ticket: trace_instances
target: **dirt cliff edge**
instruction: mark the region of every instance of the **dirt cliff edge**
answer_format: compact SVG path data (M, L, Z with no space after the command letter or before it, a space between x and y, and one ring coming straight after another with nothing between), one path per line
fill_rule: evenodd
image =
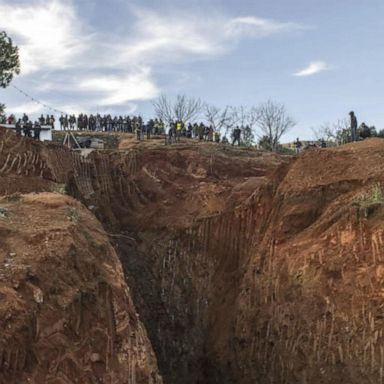
M69 197L54 193L41 193L24 195L16 194L1 198L0 239L0 382L6 384L33 383L37 384L48 383L138 383L163 383L158 373L156 359L144 328L133 304L130 292L126 284L120 262L103 229L95 217L78 202Z

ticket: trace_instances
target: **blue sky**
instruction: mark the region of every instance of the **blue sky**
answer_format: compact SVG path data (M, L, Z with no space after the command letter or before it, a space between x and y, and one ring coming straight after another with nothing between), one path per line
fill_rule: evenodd
M0 29L4 29L20 47L22 72L12 83L46 104L69 113L88 112L137 113L147 117L153 115L151 101L162 93L172 97L179 93L195 96L217 106L238 105L253 106L269 99L284 103L298 124L282 141L312 137L311 128L346 117L351 109L356 112L359 122L363 121L380 129L384 127L384 108L382 92L384 84L382 65L384 58L384 2L380 0L254 0L199 1L169 0L111 0L107 1L71 0L0 0ZM0 89L0 101L8 106L7 111L19 114L26 110L30 115L51 112L30 101L13 88Z

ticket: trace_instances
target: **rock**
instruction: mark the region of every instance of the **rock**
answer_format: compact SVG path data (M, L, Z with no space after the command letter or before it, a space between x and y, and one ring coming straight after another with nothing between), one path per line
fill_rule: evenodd
M37 287L34 287L33 290L33 295L34 299L38 304L42 304L44 300L43 293L41 289Z
M98 353L92 353L90 357L90 361L93 363L102 362L102 358L100 354Z

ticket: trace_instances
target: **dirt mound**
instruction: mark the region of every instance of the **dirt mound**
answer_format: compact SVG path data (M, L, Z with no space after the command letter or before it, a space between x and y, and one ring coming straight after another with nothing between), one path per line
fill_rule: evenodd
M333 184L339 184L353 181L367 183L371 180L380 180L383 169L384 157L384 141L381 139L369 139L362 142L349 144L344 146L324 150L318 149L312 149L305 152L299 158L290 168L288 173L284 181L284 187L286 191L295 189L296 191L307 190L313 187L318 187L325 186L328 188Z
M120 263L103 229L92 214L79 203L70 198L57 194L40 193L29 195L14 195L0 199L0 327L2 331L0 338L0 383L93 383L97 382L130 383L161 383L154 354L144 328L138 317L125 281Z

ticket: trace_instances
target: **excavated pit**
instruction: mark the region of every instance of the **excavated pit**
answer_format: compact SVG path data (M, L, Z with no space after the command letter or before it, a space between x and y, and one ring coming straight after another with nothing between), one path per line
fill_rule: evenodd
M86 159L59 146L38 144L28 141L20 142L1 130L0 140L0 194L54 191L65 185L69 194L83 203L101 222L123 265L127 284L131 288L134 303L153 347L164 383L242 383L382 383L384 378L383 309L384 250L383 199L381 189L384 172L384 143L380 140L371 140L334 149L312 150L295 159L285 159L269 154L206 144L171 147L123 141L120 151L94 152Z

